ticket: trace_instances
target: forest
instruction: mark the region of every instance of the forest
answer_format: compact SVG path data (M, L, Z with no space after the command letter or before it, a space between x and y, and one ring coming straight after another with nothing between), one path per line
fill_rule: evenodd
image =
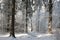
M4 39L9 40L60 40L60 30L59 32L60 28L60 0L0 0L0 40L6 40ZM8 37L10 38L5 38Z

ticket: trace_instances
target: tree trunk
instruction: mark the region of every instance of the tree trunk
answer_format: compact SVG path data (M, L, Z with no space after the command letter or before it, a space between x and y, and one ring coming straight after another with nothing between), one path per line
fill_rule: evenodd
M10 35L11 37L12 35L15 39L14 27L15 19L15 0L12 0L12 15L11 24Z
M53 8L52 4L52 0L49 0L49 14L48 25L48 32L51 33L52 33L52 6Z
M28 31L28 25L27 21L28 23L28 17L27 19L28 15L28 9L27 11L28 7L28 0L26 0L26 34Z
M35 28L37 28L37 32L40 32L40 19L39 21L40 17L40 9L41 7L40 2L41 4L40 0L38 0L38 6L39 8L37 14L37 21L38 19L37 23L37 27Z
M32 17L31 20L31 31L33 31L32 21Z
M8 17L7 20L7 32L9 32L10 20L10 15L6 16Z

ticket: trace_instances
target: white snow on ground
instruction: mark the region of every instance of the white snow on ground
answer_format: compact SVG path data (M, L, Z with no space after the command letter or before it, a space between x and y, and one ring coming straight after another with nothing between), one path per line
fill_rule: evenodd
M0 37L8 37L9 35L9 33L8 33L4 35L2 34L0 34Z
M8 38L9 34L7 35L2 36L2 38L0 35L0 40L56 40L56 38L54 34L44 34L32 33L26 33L22 34L16 34L15 33L16 37L17 38L9 37Z

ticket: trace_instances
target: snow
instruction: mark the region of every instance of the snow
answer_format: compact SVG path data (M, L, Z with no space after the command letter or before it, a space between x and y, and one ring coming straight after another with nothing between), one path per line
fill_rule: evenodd
M9 37L9 34L2 35L2 34L0 35L0 40L56 40L56 36L54 34L48 34L46 33L46 34L42 34L42 33L30 32L30 33L21 33L21 34L15 34L16 35L16 38L13 38L13 37ZM46 27L47 27L46 25L47 25L47 23L44 23L45 21L44 21L45 20L44 17L45 17L45 15L48 17L48 13L45 14L45 7L43 5L41 9L41 13L40 13L41 15L40 15L40 23L42 23L40 24L41 27L40 27L41 30L45 31L45 30L43 30L45 28L47 29ZM56 27L57 24L59 24L59 23L57 23L57 21L59 22L57 19L59 18L57 16L59 16L59 13L60 11L59 10L60 7L59 7L59 3L58 3L60 0L56 0L57 2L55 2L54 6L55 8L54 9L55 10L53 16L57 18L54 18L54 23L55 23L55 26L54 27ZM38 21L36 19L38 16L37 16L37 10L34 12L32 21L34 22L32 23L34 27L33 27L34 32L36 30L36 27L35 26L37 26L35 24ZM17 16L16 18L18 23L19 23L19 22L21 23L22 21L19 18L21 18L22 19L22 12L21 11L18 11L16 15ZM35 1L32 2L35 4ZM45 25L41 25L42 24L44 23ZM59 35L58 35L58 38L60 38ZM0 0L0 4L2 1ZM33 6L33 10L34 10L34 6ZM60 33L57 32L58 34L60 34ZM4 4L1 4L4 5ZM46 19L48 19L46 18ZM46 21L47 22L47 20ZM56 31L54 30L54 31ZM58 4L58 5L57 4ZM56 6L56 7L55 7ZM2 7L3 8L3 7ZM39 8L38 9L39 9ZM43 13L43 14L42 13ZM56 14L57 13L57 14ZM0 16L1 16L1 15ZM18 16L17 16L18 15ZM1 18L0 18L1 19ZM57 20L57 21L56 21ZM21 22L20 22L21 21ZM55 22L56 21L56 22ZM46 26L46 27L45 27ZM41 31L40 31L41 32Z
M54 34L41 34L32 32L30 33L25 33L21 34L23 33L19 34L15 34L16 36L16 38L10 37L7 36L10 34L5 35L1 37L0 36L0 40L56 40L56 38Z

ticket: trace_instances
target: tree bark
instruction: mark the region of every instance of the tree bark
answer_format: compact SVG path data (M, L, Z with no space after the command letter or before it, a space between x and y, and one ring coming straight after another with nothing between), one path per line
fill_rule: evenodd
M33 30L32 21L32 17L31 20L31 33Z
M28 23L28 17L27 19L28 15L28 9L27 11L28 7L28 0L26 0L26 34L28 31L28 25L27 21Z
M6 16L8 17L7 20L7 32L9 32L10 20L10 15Z
M48 24L48 32L51 33L52 33L52 11L53 5L52 0L49 0L49 13Z
M11 24L10 35L11 37L12 35L15 39L14 27L15 19L15 0L12 0L12 15Z

